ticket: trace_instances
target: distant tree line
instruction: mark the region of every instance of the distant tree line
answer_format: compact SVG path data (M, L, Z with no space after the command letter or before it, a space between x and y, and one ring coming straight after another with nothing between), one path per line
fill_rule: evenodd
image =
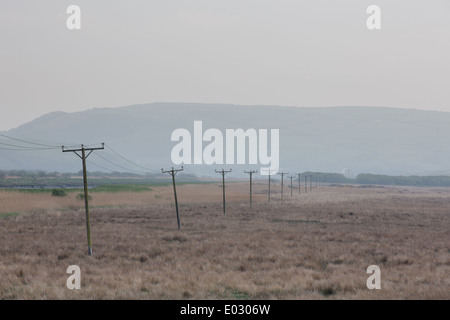
M79 177L83 175L82 170L74 173L67 173L52 172L38 171L16 170L0 170L0 180L4 179L8 177L15 177L31 179L46 178L69 178L73 176ZM150 176L153 176L149 174L145 175L140 175L135 173L117 172L104 172L96 171L92 172L88 171L87 174L92 177L123 177L140 178Z
M0 170L0 179L4 179L8 176L12 176L24 178L37 178L56 177L60 177L61 174L57 172L34 171L21 170Z
M390 176L386 175L364 174L360 174L355 178L355 183L360 184L370 184L393 185L421 186L450 186L450 176Z
M450 176L398 176L394 176L364 173L358 174L356 178L348 178L339 173L333 173L313 172L309 171L301 173L301 181L303 182L306 176L311 176L313 184L316 181L326 183L346 183L365 184L388 185L426 186L450 186ZM0 181L8 177L18 177L24 179L28 179L63 178L67 179L74 176L80 178L83 174L82 170L74 173L65 173L38 171L16 170L0 170ZM100 178L151 178L159 174L152 174L140 175L135 173L117 172L106 172L97 171L93 172L88 172L88 176ZM185 178L196 180L193 175L189 174Z
M327 183L351 183L367 185L369 184L378 185L394 185L417 186L441 186L445 187L450 186L450 176L445 176L441 175L437 176L419 176L415 175L409 176L395 176L375 174L370 174L366 173L358 174L356 178L348 178L343 175L344 174L334 173L306 172L301 175L313 175L313 181L315 181L315 175L317 175L319 181Z

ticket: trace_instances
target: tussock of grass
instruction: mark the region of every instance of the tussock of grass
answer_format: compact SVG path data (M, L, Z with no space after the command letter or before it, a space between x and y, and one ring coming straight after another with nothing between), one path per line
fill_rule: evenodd
M320 293L324 296L327 297L335 294L338 292L332 287L326 287L322 289L320 289Z
M180 236L176 235L178 236L165 237L161 238L165 241L170 243L171 242L186 242L187 240L187 238Z
M0 218L12 217L13 216L17 216L21 213L15 212L8 212L4 213L0 213Z
M278 219L273 219L270 221L275 222L276 222L295 223L320 223L320 221L316 220L292 220L286 219L288 220Z
M231 293L232 297L237 300L247 300L251 298L249 294L244 292L241 292L237 290L232 290Z

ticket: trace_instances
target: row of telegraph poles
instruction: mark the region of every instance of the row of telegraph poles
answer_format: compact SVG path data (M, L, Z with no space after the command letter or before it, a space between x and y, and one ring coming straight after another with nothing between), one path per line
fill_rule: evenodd
M171 170L167 170L161 169L161 173L169 173L172 178L173 187L176 210L177 217L178 229L180 229L180 221L178 205L175 180L175 175L179 172L184 170L182 165L181 169L175 170L172 166ZM222 182L223 214L226 215L226 207L225 184L225 174L232 172L232 169L228 170L217 170L216 168L215 173L221 174L222 178ZM253 175L259 171L253 170L248 171L244 170L244 174L245 173L249 174L250 180L250 209L253 205ZM305 193L308 192L308 177L309 181L310 191L312 191L312 179L313 175L304 175L305 179ZM279 175L281 175L281 200L284 201L284 175L288 174L288 172L278 172ZM271 196L271 191L270 187L272 171L267 169L268 175L268 201L270 204ZM296 176L289 176L290 179L291 197L293 196L293 178ZM298 173L299 192L299 195L301 192L301 175L302 174ZM316 189L318 186L317 174L316 177Z
M315 175L315 185L316 189L318 186L318 179L317 174L313 175L309 174L304 174L305 182L305 193L308 192L308 179L309 181L309 189L311 193L313 187L312 184L313 178ZM284 175L288 174L290 172L277 172L277 174L281 175L281 200L285 199L284 198ZM269 170L267 170L268 174L268 201L270 204L271 198L271 176L273 171ZM298 179L298 193L301 194L301 173L297 173ZM291 196L293 196L293 178L296 176L288 176L290 179ZM251 190L250 188L250 192L251 194ZM251 180L250 183L251 185Z
M101 147L88 148L83 145L79 148L75 149L67 149L62 145L62 152L73 152L82 160L84 193L85 207L86 223L88 250L88 255L92 256L91 230L90 223L89 204L89 200L87 179L86 160L93 151L104 149L104 142ZM161 169L161 172L170 174L172 178L174 197L176 210L178 230L181 228L179 210L176 189L175 177L177 173L183 171L183 165L180 169L174 169L173 167L169 170ZM226 215L225 179L225 175L233 170L223 170L215 170L215 172L222 175L223 205L223 214ZM250 208L252 208L253 202L252 196L253 192L252 188L253 182L253 175L258 172L257 170L243 171L249 175L250 179ZM268 174L268 201L270 204L271 196L271 176L274 172L270 170L267 170ZM281 200L283 200L284 194L283 195L284 183L284 175L288 174L288 172L278 172L281 177ZM310 191L312 190L312 175L304 175L305 179L305 192L307 192L308 179L309 177ZM293 194L293 180L294 176L290 176L291 197ZM298 173L299 193L301 193L301 174ZM317 175L316 176L316 187L318 186Z

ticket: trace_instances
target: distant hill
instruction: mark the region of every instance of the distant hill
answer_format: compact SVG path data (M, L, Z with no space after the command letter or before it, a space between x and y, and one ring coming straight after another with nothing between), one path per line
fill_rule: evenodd
M185 128L193 132L193 120L203 120L203 131L209 128L226 129L280 129L280 167L293 173L303 171L340 172L347 167L352 174L365 173L402 175L421 174L448 174L450 170L450 113L407 109L379 107L334 107L320 108L265 106L245 106L218 104L172 103L153 103L113 108L101 108L75 113L55 112L43 116L9 131L2 133L12 137L45 144L62 145L98 144L104 142L116 152L108 149L96 152L110 162L92 154L89 158L88 171L104 170L99 166L118 171L124 171L129 168L140 172L143 167L159 171L161 167L169 168L173 165L170 157L172 148L177 143L170 140L171 134L176 128ZM56 150L28 151L16 151L0 149L0 170L22 169L66 172L80 171L81 161L74 155ZM191 172L214 175L214 168L227 168L231 166L197 166L191 165L186 168ZM234 166L235 171L240 172L253 166ZM22 143L1 138L0 142L15 144ZM142 167L135 166L130 162L137 163Z

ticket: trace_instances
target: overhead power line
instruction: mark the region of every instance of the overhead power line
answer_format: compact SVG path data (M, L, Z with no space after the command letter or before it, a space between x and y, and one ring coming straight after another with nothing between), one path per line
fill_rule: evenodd
M100 165L90 160L85 160L89 163L93 165L103 169L111 172L115 172L115 170L110 169Z
M141 174L147 173L143 171L140 171L128 168L120 165L100 155L96 153L94 155L111 164L122 169L127 171L128 172L133 172Z
M11 143L0 141L0 150L13 151L28 151L51 150L61 149L61 147L66 148L71 148L75 149L79 148L79 145L64 146L53 144L49 144L34 142L29 140L21 139L13 137L0 133L0 137L22 143ZM104 161L118 168L122 169L126 171L140 174L153 173L157 173L157 170L148 168L138 164L132 161L108 145L106 148L110 151L116 156L139 169L137 170L120 164L109 159L96 154L94 154ZM118 171L103 166L94 162L90 161L89 162L98 167L112 172ZM91 144L87 145L83 145L85 149L99 144Z
M0 134L0 136L5 138L21 142L29 144L34 145L57 149L61 148L61 146L59 145L52 145L39 143L25 140L12 137L2 134Z
M40 147L38 148L34 147L22 146L14 144L4 143L5 142L0 142L0 145L6 145L4 146L15 147L13 148L3 148L1 149L8 150L26 151L45 150L51 150L58 149L61 147L56 148L50 147Z
M108 145L105 144L106 148L108 149L118 156L122 159L131 164L137 167L146 170L148 173L149 171L154 173L158 171L157 170L151 169L140 165L130 160L112 148Z

